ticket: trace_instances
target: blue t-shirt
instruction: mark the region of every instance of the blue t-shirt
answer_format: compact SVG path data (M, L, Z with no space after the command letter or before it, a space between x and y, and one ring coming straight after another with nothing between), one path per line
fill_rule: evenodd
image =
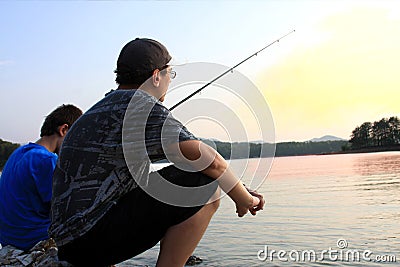
M2 172L0 180L0 242L2 246L11 245L23 250L28 250L34 246L37 242L48 238L47 230L50 224L50 210L52 191L52 177L58 156L54 153L50 152L43 146L34 143L30 143L16 149L9 158Z

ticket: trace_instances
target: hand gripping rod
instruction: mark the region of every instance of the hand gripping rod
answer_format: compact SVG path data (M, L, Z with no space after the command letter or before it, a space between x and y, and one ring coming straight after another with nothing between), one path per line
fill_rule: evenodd
M248 57L229 69L224 72L203 86L180 101L169 109L171 111L192 97L200 92L208 86L222 77L228 73L232 71L237 67L248 60L254 56L256 56L261 52L275 43L279 42L282 39L292 33L296 31L292 29L292 31L288 33L274 41L270 43L264 47Z

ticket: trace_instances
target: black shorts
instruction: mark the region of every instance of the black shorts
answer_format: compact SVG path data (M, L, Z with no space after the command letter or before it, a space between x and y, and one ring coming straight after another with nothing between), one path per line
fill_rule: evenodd
M78 266L106 266L118 263L131 258L149 249L158 243L166 233L167 229L186 220L200 210L204 205L193 207L182 207L166 204L155 199L138 187L127 194L120 198L116 205L112 207L96 225L84 235L59 248L58 256L60 260L64 260ZM157 172L167 180L175 184L188 187L195 187L207 184L215 180L199 172L187 172L179 169L173 166L169 166ZM207 200L214 194L217 188L217 182L213 184L203 197ZM152 181L155 175L151 173L149 179L149 185L152 186Z

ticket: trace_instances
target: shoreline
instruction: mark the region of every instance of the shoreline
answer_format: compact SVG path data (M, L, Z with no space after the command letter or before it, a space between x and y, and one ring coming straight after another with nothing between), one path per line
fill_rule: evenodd
M334 152L330 152L319 154L320 155L325 155L344 154L363 153L385 152L396 151L400 151L400 144L398 145L389 146L383 147L371 147L359 149L351 150L340 151Z
M400 144L396 145L387 147L373 147L360 149L330 152L326 152L317 154L311 154L313 153L308 154L286 155L278 155L280 156L274 155L273 157L286 157L307 156L312 156L331 155L348 154L365 153L386 152L395 151L399 151L400 153ZM241 158L237 158L227 159L230 160L251 159L256 158L269 158L267 157L245 157ZM2 168L0 168L0 177L2 172ZM161 162L165 164L167 163Z

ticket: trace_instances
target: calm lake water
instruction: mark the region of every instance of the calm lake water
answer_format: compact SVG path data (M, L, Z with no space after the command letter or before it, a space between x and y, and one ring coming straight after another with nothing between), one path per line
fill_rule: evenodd
M199 266L319 266L323 265L334 266L398 266L400 261L400 152L385 152L380 153L288 157L276 158L267 179L258 190L264 194L267 202L266 208L255 217L248 215L241 219L236 216L233 202L228 198L223 198L219 209L194 254L205 260ZM155 266L159 245L135 258L117 265L122 266L146 265ZM256 160L252 159L248 167L250 171ZM272 257L265 258L266 249L270 257L273 250ZM383 259L386 263L376 261L376 259Z

